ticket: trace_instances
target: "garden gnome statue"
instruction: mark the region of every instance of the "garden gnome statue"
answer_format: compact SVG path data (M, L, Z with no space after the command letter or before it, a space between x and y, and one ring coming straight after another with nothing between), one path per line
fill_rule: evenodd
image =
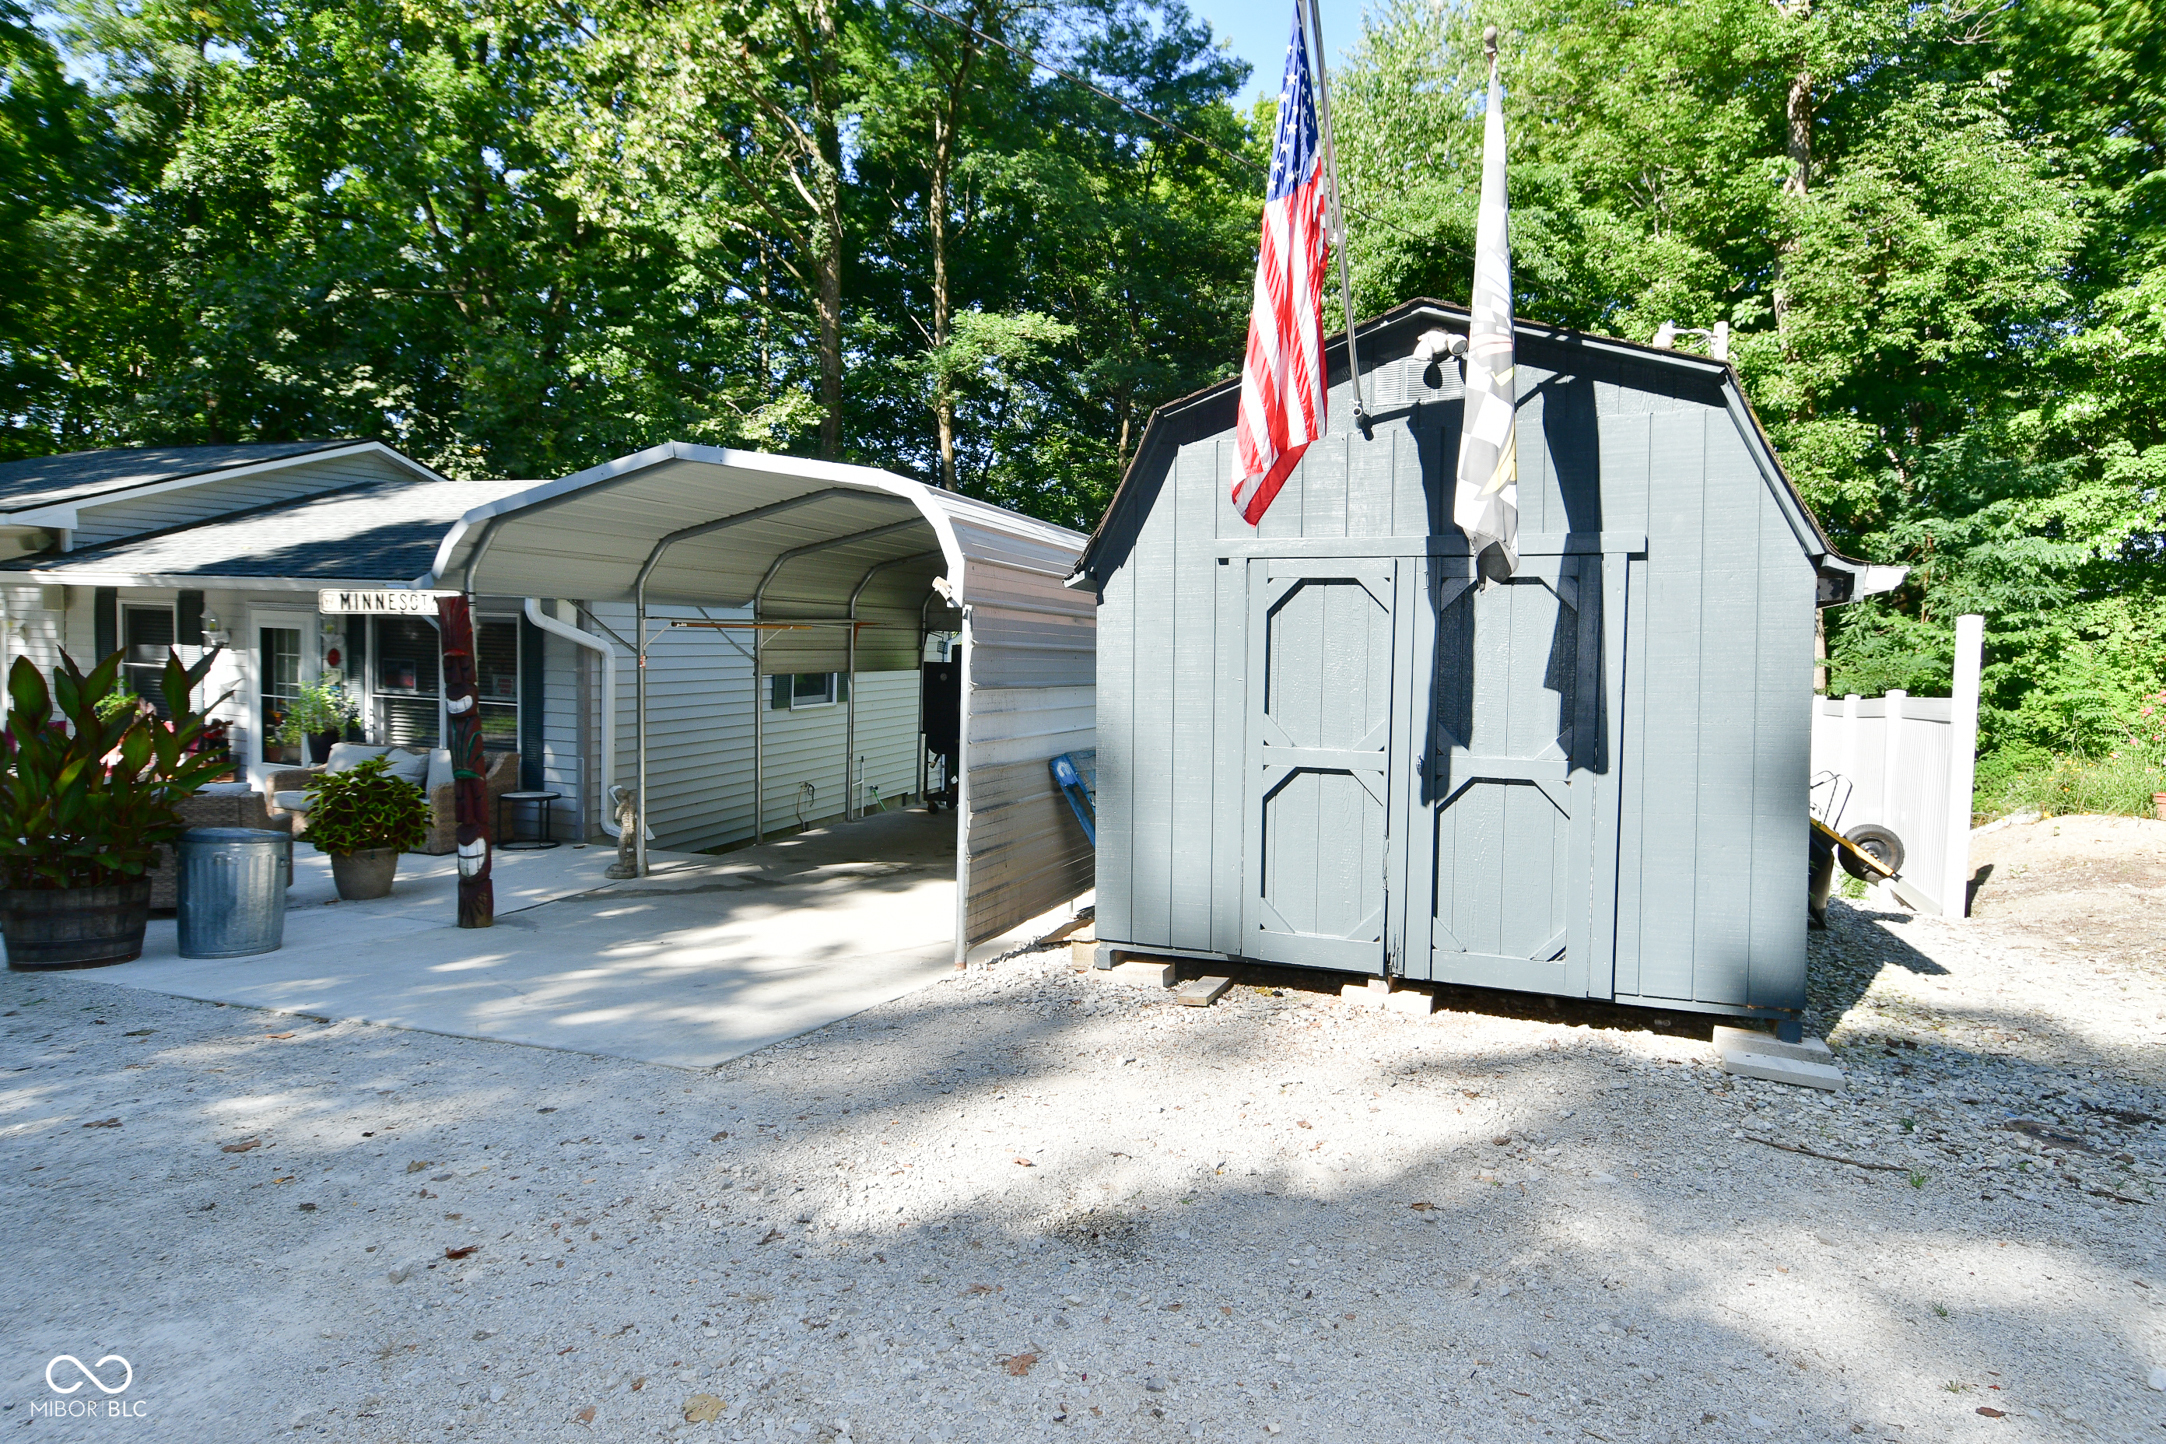
M613 785L609 790L619 832L617 861L605 871L605 876L616 881L637 877L636 839L638 825L636 797L633 791L621 785Z

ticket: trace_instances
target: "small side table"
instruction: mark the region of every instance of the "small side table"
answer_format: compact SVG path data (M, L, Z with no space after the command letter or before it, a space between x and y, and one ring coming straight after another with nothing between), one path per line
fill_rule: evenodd
M562 844L552 836L553 816L550 805L562 795L553 791L507 791L499 796L497 831L500 840L496 846L499 851L550 850ZM522 842L510 840L513 835L505 820L505 804L531 804L536 806L539 817L541 837Z

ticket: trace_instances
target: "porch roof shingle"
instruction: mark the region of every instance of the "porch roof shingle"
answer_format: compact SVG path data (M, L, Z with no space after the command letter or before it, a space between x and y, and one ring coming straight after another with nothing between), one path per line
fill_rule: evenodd
M45 553L0 564L0 572L54 584L165 585L212 579L286 579L309 583L361 582L406 585L427 572L448 528L467 510L534 485L530 480L443 480L364 484L264 506L62 554Z

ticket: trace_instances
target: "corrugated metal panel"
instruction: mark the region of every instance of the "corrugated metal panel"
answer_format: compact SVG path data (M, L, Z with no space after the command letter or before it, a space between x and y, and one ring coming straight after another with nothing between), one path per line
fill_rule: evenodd
M1094 744L1095 599L1063 586L1085 541L1077 533L873 469L672 443L474 508L453 528L417 585L468 585L487 592L588 598L596 607L632 602L644 566L649 606L744 607L767 579L760 621L845 618L850 595L878 563L898 562L867 585L859 604L862 673L914 661L918 622L936 578L942 599L964 607L966 693L958 870L958 952L1090 889L1088 849L1050 781L1050 757ZM844 632L827 629L764 633L761 668L769 672L842 670ZM703 772L679 756L674 741L649 760L689 789ZM767 808L794 820L793 782L777 774L770 750ZM663 736L653 708L681 705L650 665L650 725ZM897 786L914 785L915 753L907 771L891 773ZM699 748L733 746L719 732ZM627 719L621 746L637 745ZM657 834L665 832L656 782ZM869 712L860 713L861 753Z

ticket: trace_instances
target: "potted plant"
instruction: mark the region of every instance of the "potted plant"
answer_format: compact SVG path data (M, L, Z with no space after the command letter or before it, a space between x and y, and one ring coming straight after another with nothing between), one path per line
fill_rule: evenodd
M9 673L7 723L0 735L0 923L11 969L25 970L88 967L128 961L140 955L159 847L174 842L186 828L179 804L221 771L224 760L192 751L211 725L190 699L215 659L215 652L186 667L170 651L161 680L165 716L144 705L102 706L113 694L124 654L116 651L86 675L66 653L49 682L27 658L19 658Z
M309 763L320 765L327 760L331 749L340 739L349 723L359 715L359 704L337 683L312 682L302 684L297 693L287 702L274 740L285 745L300 745L305 741Z
M386 758L370 758L346 771L319 775L308 786L312 795L305 836L320 851L330 855L337 893L344 900L363 900L383 897L390 893L400 853L420 847L426 839L431 814L423 790L390 774Z

